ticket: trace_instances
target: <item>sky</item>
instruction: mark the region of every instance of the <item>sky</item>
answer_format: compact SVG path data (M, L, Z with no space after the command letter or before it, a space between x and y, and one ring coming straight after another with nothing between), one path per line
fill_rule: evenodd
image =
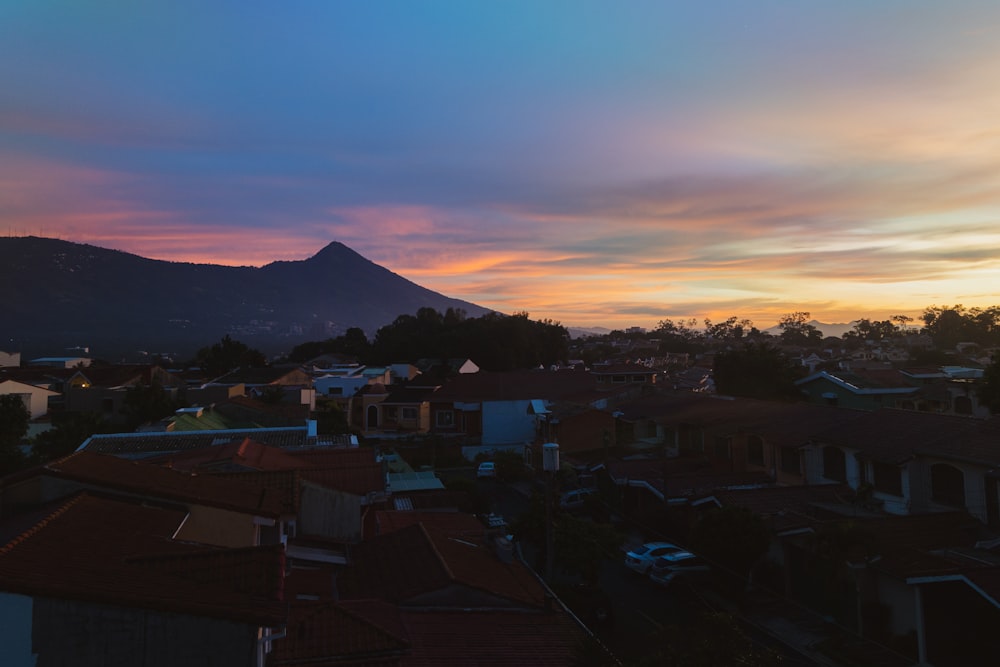
M825 323L918 314L929 305L991 306L1000 303L1000 2L822 1L360 0L5 0L0 3L0 234L57 237L165 260L260 266L275 260L306 259L334 240L421 286L503 312L524 312L570 326L653 327L664 320L747 318L766 329L787 313L805 311Z

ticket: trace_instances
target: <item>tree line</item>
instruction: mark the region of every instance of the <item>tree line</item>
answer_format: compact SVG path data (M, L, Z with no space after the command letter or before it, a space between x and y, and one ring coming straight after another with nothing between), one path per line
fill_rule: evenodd
M357 328L348 329L343 335L323 341L306 343L296 346L288 356L288 361L302 363L322 354L337 353L355 357L362 363L413 362L422 359L470 358L484 370L503 371L554 365L566 360L568 353L569 335L565 327L550 320L533 321L525 311L509 315L493 313L470 319L461 309L450 309L441 313L432 308L421 308L413 315L400 315L390 324L379 329L371 341Z

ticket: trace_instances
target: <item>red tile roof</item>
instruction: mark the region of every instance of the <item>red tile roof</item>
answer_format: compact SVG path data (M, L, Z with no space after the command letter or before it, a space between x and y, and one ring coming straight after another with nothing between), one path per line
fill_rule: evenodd
M404 603L418 599L422 596L447 591L459 596L463 600L489 601L489 606L517 605L538 608L544 604L544 590L531 572L521 562L503 563L486 545L485 540L457 537L416 524L363 542L353 550L353 566L343 574L341 592L344 599L375 598Z
M421 523L431 530L454 536L469 536L477 539L483 536L485 527L475 516L463 512L451 511L390 511L376 511L376 520L380 536L387 534Z
M253 470L292 470L302 467L301 460L281 448L265 445L246 437L241 440L235 440L230 443L170 454L145 460L145 461L188 472L207 469L234 471Z
M282 512L282 500L278 495L256 486L212 476L190 474L150 464L127 461L116 457L79 451L68 456L18 475L18 479L33 476L52 476L116 491L185 503L203 504L261 516L278 517Z
M0 589L16 594L88 601L235 620L253 624L279 625L283 620L280 583L283 571L283 548L279 545L242 550L224 550L172 540L188 513L181 509L100 497L81 492L54 507L34 525L0 545Z
M978 453L987 463L994 462L1000 465L1000 452L994 447L984 446L972 447L967 443L980 442L974 438L997 424L971 418L891 409L884 409L874 412L862 412L853 420L818 430L815 435L816 442L832 444L860 451L864 457L885 463L900 464L912 458L919 452L951 456Z
M567 667L580 664L580 651L587 637L566 613L559 611L526 613L522 611L477 610L461 611L421 611L401 609L401 618L411 643L411 653L402 662L403 667L502 667L506 666Z
M373 667L399 666L401 658L410 648L395 605L377 601L348 601L341 603L311 603L299 601L291 606L285 637L275 641L268 663L272 667L307 664L319 667L342 665ZM378 622L372 622L368 617L375 617Z

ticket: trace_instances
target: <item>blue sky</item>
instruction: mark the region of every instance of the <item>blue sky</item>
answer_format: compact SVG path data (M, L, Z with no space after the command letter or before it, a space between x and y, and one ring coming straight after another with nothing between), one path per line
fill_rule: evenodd
M426 287L506 312L523 311L570 325L653 326L663 318L741 316L768 327L783 313L805 310L826 321L917 313L930 304L995 305L1000 289L1000 6L995 3L867 2L265 2L7 1L0 8L0 227L7 234L56 236L163 259L250 265L308 257L331 241L341 241L370 259Z

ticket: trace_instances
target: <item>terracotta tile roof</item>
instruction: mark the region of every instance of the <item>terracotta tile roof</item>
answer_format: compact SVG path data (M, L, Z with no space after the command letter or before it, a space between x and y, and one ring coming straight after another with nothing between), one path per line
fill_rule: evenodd
M52 476L115 491L178 502L208 505L261 516L276 517L281 516L282 502L280 496L255 486L211 476L190 474L151 464L127 461L116 457L81 451L21 474L17 478L32 476Z
M235 421L250 422L263 426L272 427L292 426L300 424L309 417L310 410L308 405L283 403L274 405L245 396L234 396L225 400L216 402L213 409L225 418Z
M247 437L242 440L235 440L226 444L213 446L146 459L145 461L187 472L211 470L234 472L252 470L290 470L302 467L302 460L280 448L264 445Z
M897 465L913 458L917 452L948 454L965 452L971 439L981 429L991 428L989 424L971 418L891 409L883 409L873 412L863 412L853 420L817 431L815 438L816 442L832 444L859 451L865 458ZM1000 451L990 457L1000 464ZM981 453L986 456L991 455L986 446Z
M767 441L780 446L798 446L806 444L818 431L837 424L850 423L867 412L801 403L786 403L737 398L733 399L692 394L663 393L650 396L618 406L627 421L649 419L669 427L688 425L703 428L707 435L726 436L742 433L758 435Z
M410 649L400 620L398 610L394 605L378 601L346 601L342 603L309 603L300 601L291 605L285 638L275 641L268 666L296 665L307 664L320 667L338 665L346 665L370 667L399 666L401 657ZM373 615L377 622L368 619Z
M463 512L439 511L401 511L390 510L376 512L376 518L379 534L384 535L421 523L431 530L454 536L466 536L481 540L486 527L475 516Z
M171 540L188 513L181 509L100 497L81 492L58 505L32 527L0 545L0 589L16 594L91 601L115 605L230 619L246 623L276 625L283 621L280 583L283 570L283 548L278 545L234 552ZM272 574L261 580L264 571Z
M579 664L578 649L587 637L566 613L559 610L461 610L405 609L379 600L346 600L335 603L295 604L291 610L286 638L275 642L269 663L275 666L306 664L327 667L343 664L368 667L434 667L452 665L459 667L517 666L566 667Z
M402 609L400 613L411 643L411 653L402 662L403 667L497 667L530 665L534 667L567 667L580 664L579 650L584 644L587 635L562 611L526 613L519 611L452 611L419 611Z
M519 562L504 563L480 540L465 539L428 529L421 523L364 541L353 550L353 566L342 577L342 599L376 598L404 604L426 595L454 589L456 584L465 590L456 594L463 600L490 601L489 606L515 605L536 608L544 605L544 590L527 568Z
M850 500L853 496L853 491L845 485L834 484L832 485L792 486L717 491L714 495L723 506L732 506L745 508L756 514L766 518L774 531L779 532L814 526L816 518L828 517L842 513L848 513L855 509ZM856 512L860 514L864 513L857 507Z
M293 427L237 429L217 431L122 433L116 434L94 434L80 448L90 452L135 458L199 449L249 438L262 444L281 448L304 447L314 443L308 438L306 426Z
M297 514L300 507L301 474L296 470L280 470L273 471L211 472L212 476L235 481L264 489L280 498L283 514Z
M301 474L303 479L344 492L362 496L372 493L384 493L386 489L386 478L382 463L376 460L374 449L363 447L339 448L316 449L294 452L294 456L304 463Z

